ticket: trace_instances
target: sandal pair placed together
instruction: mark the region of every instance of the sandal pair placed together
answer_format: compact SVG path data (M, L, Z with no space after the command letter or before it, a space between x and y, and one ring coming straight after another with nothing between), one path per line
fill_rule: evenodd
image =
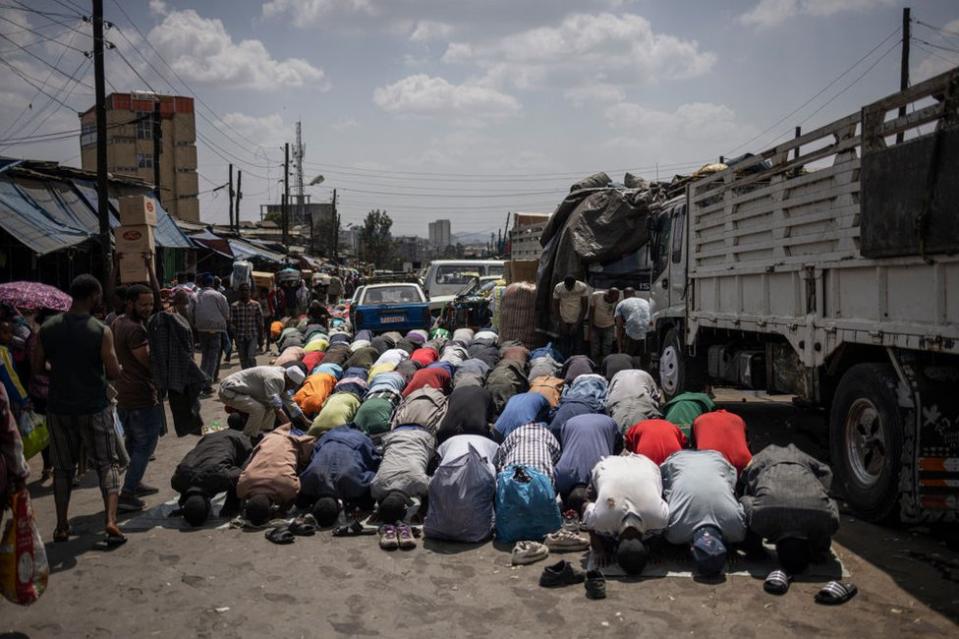
M308 514L303 516L295 518L290 524L271 529L265 533L265 538L275 544L284 545L294 543L296 536L312 536L316 533L317 527L317 523L313 515Z
M827 605L837 605L842 604L854 597L859 590L852 582L829 581L815 596L816 603ZM782 570L774 570L767 577L763 585L765 591L770 594L783 595L788 591L792 578Z

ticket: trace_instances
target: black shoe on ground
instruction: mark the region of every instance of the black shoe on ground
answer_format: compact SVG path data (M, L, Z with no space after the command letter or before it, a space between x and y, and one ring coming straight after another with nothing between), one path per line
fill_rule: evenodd
M123 513L131 513L143 511L145 507L145 502L134 495L125 493L120 493L118 500L118 512Z
M545 567L541 575L539 583L541 587L559 587L574 584L581 583L585 580L585 575L582 571L575 569L569 561L563 560L556 564Z
M160 491L158 488L141 482L134 491L134 495L138 497L146 496L156 494Z
M604 575L599 571L595 570L591 570L586 573L585 580L585 587L587 599L606 599L606 581Z

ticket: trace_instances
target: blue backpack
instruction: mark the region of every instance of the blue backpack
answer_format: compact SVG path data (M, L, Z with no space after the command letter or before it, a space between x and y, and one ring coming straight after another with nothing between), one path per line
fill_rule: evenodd
M496 536L499 541L510 543L521 540L542 540L547 534L557 531L562 525L562 518L556 500L556 493L550 478L541 472L525 465L510 465L498 474L496 490Z

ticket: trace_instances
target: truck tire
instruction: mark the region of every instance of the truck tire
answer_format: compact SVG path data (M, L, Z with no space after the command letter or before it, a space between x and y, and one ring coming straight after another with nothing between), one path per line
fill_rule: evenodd
M706 380L705 370L699 358L690 358L675 328L670 328L666 333L662 341L659 357L659 382L664 394L668 400L685 391L700 391L704 389Z
M852 367L842 376L833 399L830 411L830 449L834 474L850 506L863 518L870 521L883 521L898 512L898 489L903 441L903 429L902 416L896 401L898 380L892 367L888 364L862 363Z

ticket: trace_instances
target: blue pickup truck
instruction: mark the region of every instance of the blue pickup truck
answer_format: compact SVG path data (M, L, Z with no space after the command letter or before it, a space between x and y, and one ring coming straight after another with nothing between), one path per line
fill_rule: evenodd
M414 283L385 283L367 285L359 292L355 301L350 310L351 320L355 331L369 330L375 333L390 331L404 332L414 329L429 329L432 321L428 301L420 286Z

